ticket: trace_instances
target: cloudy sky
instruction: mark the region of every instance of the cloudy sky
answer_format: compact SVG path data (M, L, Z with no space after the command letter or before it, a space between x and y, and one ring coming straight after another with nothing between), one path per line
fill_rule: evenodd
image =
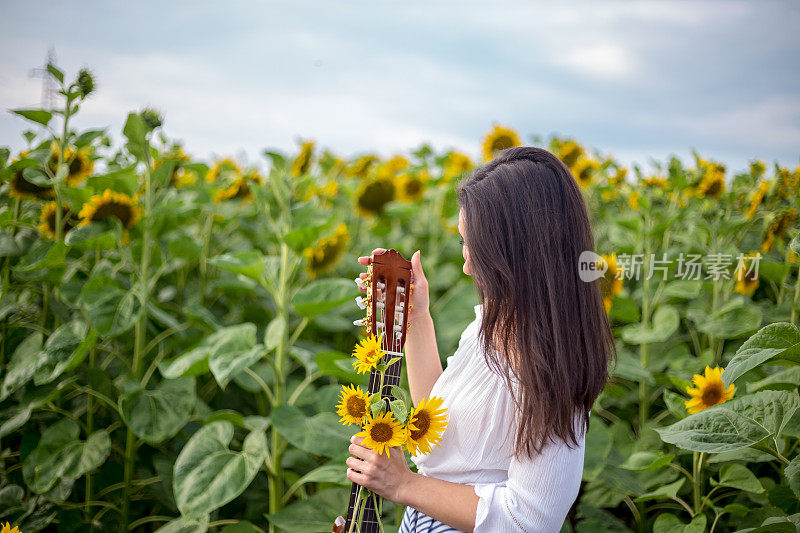
M800 4L794 1L568 2L376 1L142 1L134 2L0 0L0 104L5 109L37 105L41 99L41 79L31 76L32 67L41 66L49 48L54 46L58 64L72 76L85 64L96 74L98 90L85 105L76 124L81 127L107 126L118 140L126 112L151 104L164 112L167 135L184 141L188 152L201 159L230 154L260 163L263 148L293 149L299 137L310 138L344 156L372 149L384 155L407 151L428 140L438 150L456 147L477 157L482 136L497 122L517 129L524 136L572 135L588 146L647 167L650 156L663 162L672 153L688 161L692 149L741 170L753 157L795 166L800 158ZM20 149L25 122L5 111L0 114L0 144Z

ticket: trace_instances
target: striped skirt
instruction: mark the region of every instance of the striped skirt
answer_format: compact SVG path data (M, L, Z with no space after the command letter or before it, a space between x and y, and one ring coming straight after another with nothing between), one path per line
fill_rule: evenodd
M398 533L438 533L449 532L464 533L440 522L411 507L407 507Z

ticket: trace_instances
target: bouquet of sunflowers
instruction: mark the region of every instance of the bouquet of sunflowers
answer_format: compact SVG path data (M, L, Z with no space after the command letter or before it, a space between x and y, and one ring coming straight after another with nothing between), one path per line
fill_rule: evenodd
M398 360L394 358L387 362L382 361L385 353L381 348L382 338L371 335L357 344L353 352L355 359L353 365L358 373L366 373L375 368L380 372L380 385L377 392L370 395L358 386L342 386L337 411L341 422L346 425L359 424L363 430L355 435L365 437L361 444L372 449L380 455L385 451L390 456L389 447L403 446L413 456L431 451L432 446L440 443L442 433L446 427L446 409L440 409L444 398L436 397L422 399L417 406L413 407L405 390L396 386L392 387L392 395L398 398L388 403L381 396L386 368Z

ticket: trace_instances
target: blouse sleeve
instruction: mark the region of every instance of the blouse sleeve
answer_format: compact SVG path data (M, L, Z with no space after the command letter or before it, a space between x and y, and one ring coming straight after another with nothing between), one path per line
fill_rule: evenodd
M558 532L578 493L582 476L585 438L581 435L578 440L579 446L571 449L562 443L549 445L531 459L524 456L519 460L512 457L508 471L508 480L504 482L474 486L475 493L479 496L474 533L485 533L503 531L520 531L528 533L541 533Z

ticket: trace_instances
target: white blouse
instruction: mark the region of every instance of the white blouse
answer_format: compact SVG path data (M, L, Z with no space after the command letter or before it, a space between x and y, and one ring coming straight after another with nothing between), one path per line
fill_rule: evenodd
M448 357L446 367L433 386L429 396L443 397L442 407L447 409L447 425L440 444L427 453L411 457L420 474L456 483L472 485L479 499L474 533L521 531L530 533L558 532L578 493L583 471L585 435L580 434L579 447L571 449L564 443L546 445L540 454L529 460L524 454L520 460L513 458L516 429L514 422L514 404L505 381L486 364L478 336L482 314L482 305L475 305L475 320L465 328L454 355Z

